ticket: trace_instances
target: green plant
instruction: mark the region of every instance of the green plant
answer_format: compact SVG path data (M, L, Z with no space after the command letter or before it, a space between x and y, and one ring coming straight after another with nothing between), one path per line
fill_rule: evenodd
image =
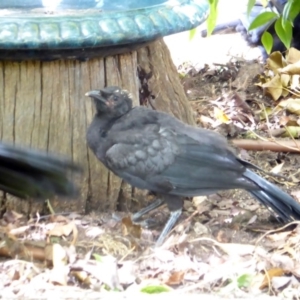
M251 30L264 25L271 21L275 21L275 31L279 38L288 50L291 44L292 38L293 22L296 17L300 11L300 0L288 0L281 15L275 12L263 12L256 17L252 22L248 30ZM209 4L210 11L209 16L207 20L207 31L208 37L212 33L216 25L216 21L218 16L218 4L219 0L208 0ZM267 31L268 27L262 35L261 40L262 44L266 50L269 55L274 43L272 35ZM256 0L248 0L247 10L248 16L255 5ZM270 0L265 0L261 2L265 7ZM191 38L194 34L194 32L190 34Z
M300 11L300 0L288 0L283 10L282 15L274 12L264 12L260 14L254 19L250 25L249 30L251 30L266 24L271 21L275 21L275 31L277 35L287 49L289 49L292 41L293 22L296 17ZM261 37L261 41L268 54L270 54L273 44L273 38L271 34L265 31ZM249 0L248 4L248 8L247 13L248 11L248 15L253 7L255 2L254 0ZM249 3L253 1L254 3Z

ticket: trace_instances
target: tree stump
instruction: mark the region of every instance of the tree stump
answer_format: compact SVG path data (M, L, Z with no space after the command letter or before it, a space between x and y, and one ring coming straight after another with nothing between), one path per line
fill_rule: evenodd
M74 211L86 213L92 211L108 211L117 209L137 209L145 204L144 193L131 187L105 168L95 157L87 147L86 138L86 131L94 115L94 109L92 101L84 96L87 91L109 85L118 85L128 90L133 94L135 101L134 105L140 105L139 96L148 96L150 104L156 109L168 112L188 123L193 124L193 116L175 67L171 59L170 54L163 40L158 40L144 47L130 53L102 58L95 58L88 61L63 60L50 62L38 61L9 62L5 61L0 62L0 102L1 123L0 125L1 139L20 145L24 145L68 156L83 166L84 172L82 176L74 179L80 187L81 193L79 199L50 199L55 211ZM31 213L41 209L41 203L20 200L6 195L5 206L11 209ZM141 202L131 201L136 198ZM135 202L140 204L135 208Z

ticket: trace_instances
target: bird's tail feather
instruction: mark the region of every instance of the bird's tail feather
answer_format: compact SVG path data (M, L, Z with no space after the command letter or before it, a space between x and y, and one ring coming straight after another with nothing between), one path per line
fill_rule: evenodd
M275 185L248 169L247 169L244 175L258 186L261 189L255 190L248 190L257 200L267 207L272 209L282 220L282 221L287 222L295 220L300 220L300 203L296 202L292 197L282 190Z
M22 198L26 198L30 197L40 199L45 199L53 197L54 195L67 196L75 195L77 191L74 185L69 178L69 171L77 171L80 169L73 163L70 160L48 154L44 152L38 151L32 149L16 147L11 145L0 143L0 189L13 195Z

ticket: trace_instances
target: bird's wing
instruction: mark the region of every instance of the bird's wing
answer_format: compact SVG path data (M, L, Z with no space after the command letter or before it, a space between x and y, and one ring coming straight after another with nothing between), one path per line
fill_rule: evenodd
M69 171L79 171L79 167L72 163L70 160L48 154L48 153L39 151L29 148L18 147L4 143L0 143L0 189L19 197L24 198L30 197L46 199L55 195L74 195L75 189L74 185L69 179Z
M244 166L240 163L229 149L225 147L216 145L214 140L204 143L194 139L185 134L176 132L170 128L166 127L162 127L157 124L140 126L138 129L127 130L126 132L115 132L113 139L114 141L106 153L106 162L109 168L122 178L135 178L142 179L150 185L152 190L159 190L164 187L169 192L174 189L177 194L188 195L196 195L210 193L217 190L235 188L253 188L253 184L248 182L242 175L245 170Z
M145 178L149 175L159 174L171 165L174 161L180 150L176 142L176 134L170 130L162 128L155 124L148 124L136 129L127 130L126 132L121 132L113 133L113 144L106 153L106 159L109 167L113 170L125 170L130 173L140 177Z

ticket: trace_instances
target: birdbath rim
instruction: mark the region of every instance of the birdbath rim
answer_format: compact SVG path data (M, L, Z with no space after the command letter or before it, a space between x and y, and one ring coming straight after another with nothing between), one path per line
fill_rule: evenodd
M4 3L10 2L4 0L0 6L0 59L4 58L3 51L9 56L8 51L52 51L105 48L110 47L120 47L126 45L137 45L152 41L160 37L192 29L204 22L208 13L208 0L156 0L152 6L140 7L127 7L127 10L113 9L102 10L96 7L74 9L66 7L49 12L45 11L46 7L39 7L31 9L24 9L17 7L3 7ZM32 2L41 1L52 2L49 0L27 0ZM79 3L96 1L84 0ZM60 0L69 3L73 0ZM133 0L138 4L142 1ZM15 0L13 2L19 3L21 1ZM145 4L150 2L145 0Z

